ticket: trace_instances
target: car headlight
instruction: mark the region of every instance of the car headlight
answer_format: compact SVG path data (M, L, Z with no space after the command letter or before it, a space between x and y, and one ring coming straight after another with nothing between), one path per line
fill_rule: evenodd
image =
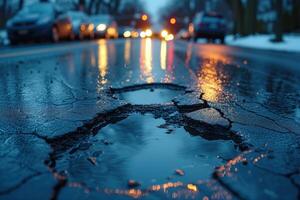
M38 20L38 24L45 24L51 21L51 18L49 17L43 17L45 18L40 18L42 19Z
M99 24L96 29L98 30L96 31L102 31L106 30L107 27L106 24Z
M125 31L123 34L124 37L127 38L131 37L131 32L129 31Z

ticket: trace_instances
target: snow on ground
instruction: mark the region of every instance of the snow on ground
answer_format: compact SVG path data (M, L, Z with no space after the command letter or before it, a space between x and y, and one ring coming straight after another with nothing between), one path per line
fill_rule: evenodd
M226 39L226 44L234 46L246 47L253 48L269 50L285 51L290 52L300 52L300 35L285 35L284 38L284 42L280 43L273 43L269 40L274 36L270 35L253 35L255 36L250 36L238 38L236 39L235 40L233 36L227 36Z

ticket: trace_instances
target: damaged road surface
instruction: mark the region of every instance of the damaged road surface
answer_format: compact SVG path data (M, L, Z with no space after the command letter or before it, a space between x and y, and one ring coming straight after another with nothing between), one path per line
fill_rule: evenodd
M258 56L260 52L217 45L201 45L176 41L169 42L147 39L139 40L122 40L75 43L54 46L50 45L35 47L41 49L43 53L36 55L36 51L26 51L22 49L1 50L0 63L0 154L1 158L0 177L0 199L52 199L241 199L300 199L300 74L295 64L300 57L287 54L277 59L274 52L267 52L265 57Z

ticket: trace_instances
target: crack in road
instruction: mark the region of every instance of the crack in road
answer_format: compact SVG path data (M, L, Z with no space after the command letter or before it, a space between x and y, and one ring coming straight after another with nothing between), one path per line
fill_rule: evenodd
M20 180L21 181L15 184L15 185L8 188L4 190L2 190L0 191L0 195L6 195L11 193L18 189L34 178L42 175L44 173L38 172L35 173L31 175L27 176Z
M234 104L236 105L240 108L245 111L256 115L263 118L273 122L276 125L281 128L286 130L286 132L280 131L275 129L274 131L282 133L290 133L296 135L298 134L294 132L288 128L283 126L280 125L282 124L280 124L275 120L267 116L262 115L256 112L246 108L243 106L237 103ZM274 129L269 129L272 130Z
M46 159L44 163L57 181L57 183L53 188L51 199L52 200L58 199L61 190L68 185L68 176L63 172L58 172L56 169L56 160L66 153L76 151L76 146L86 139L95 136L99 130L106 126L120 121L135 113L145 114L149 113L153 114L155 118L161 118L165 120L167 125L175 125L183 127L192 135L201 137L208 140L232 140L242 153L243 152L248 151L252 146L244 142L243 138L239 135L231 130L232 126L235 122L228 118L224 112L221 109L210 106L207 101L202 99L203 93L197 97L204 102L201 104L193 104L182 107L174 100L167 104L135 105L128 103L106 112L97 114L97 116L90 120L86 121L83 125L75 130L59 136L50 137L42 135L36 132L30 133L21 133L27 135L32 135L45 141L52 149L48 159ZM184 94L192 93L194 91L188 89L184 86L174 84L156 83L146 84L128 86L120 88L110 88L106 91L107 95L114 99L119 100L113 95L125 92L147 89L155 89L159 88L184 91ZM229 123L229 127L224 127L208 124L200 121L187 118L184 113L200 110L205 108L212 108L216 110L222 118L226 119ZM215 171L211 176L215 179L227 190L233 195L239 199L244 199L239 193L231 188L217 176ZM27 178L24 184L28 181Z

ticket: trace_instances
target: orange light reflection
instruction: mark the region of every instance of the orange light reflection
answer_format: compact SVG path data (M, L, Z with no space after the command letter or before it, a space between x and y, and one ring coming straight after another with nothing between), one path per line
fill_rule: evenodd
M230 58L225 55L224 51L223 53L224 49L221 50L217 48L219 47L214 47L213 45L209 45L204 47L199 52L199 57L204 58L204 62L198 75L198 86L200 90L204 93L203 97L207 100L213 102L217 102L219 99L223 91L223 84L222 80L226 77L219 72L218 69L218 64L226 64L230 62Z
M212 63L206 63L202 66L198 81L198 86L204 94L203 97L206 100L213 102L217 102L222 91L222 83L218 76L216 68L216 65Z
M145 79L147 83L152 83L154 82L154 78L152 74L152 42L151 38L146 38L141 41L141 47L140 52L141 50L140 57L140 64L142 79Z
M162 70L166 70L167 61L166 56L167 58L167 42L164 40L161 41L161 45L160 60L161 68Z
M108 61L107 44L106 40L100 40L98 43L98 68L100 73L99 82L102 85L106 84L107 82L106 76L107 72Z
M131 52L131 40L127 39L125 43L124 58L126 66L127 64L128 66L130 62Z

